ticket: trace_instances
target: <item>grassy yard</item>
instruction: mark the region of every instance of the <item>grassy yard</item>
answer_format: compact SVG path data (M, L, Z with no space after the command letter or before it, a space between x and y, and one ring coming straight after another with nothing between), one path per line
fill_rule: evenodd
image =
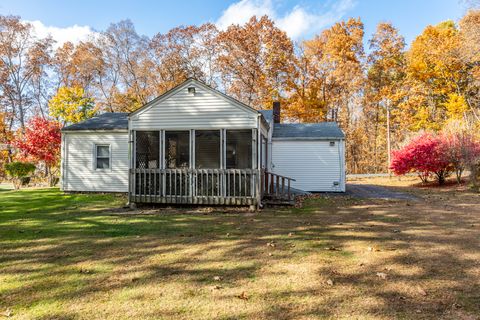
M0 191L0 318L29 319L330 319L478 319L480 312L480 196L455 187L422 190L404 183L394 186L420 195L419 201L362 200L345 197L323 197L307 200L303 208L265 210L260 213L159 210L159 214L127 215L123 212L109 209L121 206L125 199L106 195L64 195L56 189Z

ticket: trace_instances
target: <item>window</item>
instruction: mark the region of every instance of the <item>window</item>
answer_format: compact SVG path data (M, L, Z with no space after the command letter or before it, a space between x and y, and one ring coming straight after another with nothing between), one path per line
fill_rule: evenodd
M98 169L110 169L110 145L96 145L95 148L95 155L96 163L95 168Z
M252 168L252 130L226 130L226 169L243 169Z
M200 169L205 168L211 169L220 168L220 130L199 130L195 132L195 167Z
M136 131L136 168L145 169L152 169L159 168L159 161L160 157L159 146L159 131Z
M184 169L189 168L190 156L190 135L189 131L165 131L165 165L167 169L182 168Z

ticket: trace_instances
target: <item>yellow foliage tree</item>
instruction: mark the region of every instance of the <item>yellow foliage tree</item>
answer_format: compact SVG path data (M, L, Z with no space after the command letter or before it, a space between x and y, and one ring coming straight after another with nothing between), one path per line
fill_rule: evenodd
M58 90L56 95L49 101L49 105L50 115L59 121L61 121L64 125L72 123L76 123L92 117L96 114L97 110L94 103L94 99L86 96L84 89L81 87L76 86L72 87L62 87Z
M465 115L469 108L464 97L459 95L455 93L452 93L448 95L448 99L447 100L444 104L448 118L458 120L463 119Z

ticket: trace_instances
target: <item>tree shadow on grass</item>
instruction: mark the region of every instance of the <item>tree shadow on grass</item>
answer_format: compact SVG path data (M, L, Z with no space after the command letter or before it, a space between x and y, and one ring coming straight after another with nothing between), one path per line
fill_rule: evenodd
M0 298L5 305L18 308L19 312L28 312L29 306L54 301L67 305L79 300L87 303L99 296L139 291L137 298L152 304L152 310L138 310L138 317L169 316L176 318L202 317L202 312L183 307L187 302L202 299L209 309L223 310L223 317L294 319L304 317L367 316L433 318L453 318L461 311L468 315L480 312L477 299L480 295L478 272L479 239L472 234L471 223L480 224L480 216L467 211L450 211L439 205L415 202L321 198L307 202L305 209L266 210L254 215L241 214L113 216L96 211L70 207L71 203L52 203L45 209L19 214L9 213L1 219L0 265L3 275L13 284L0 292ZM169 311L149 298L142 288L150 288L156 298L172 299ZM303 274L314 281L306 284L295 278L308 260L316 261ZM209 288L216 285L222 287L214 296ZM246 300L236 297L244 290L248 290ZM177 292L164 292L165 288L176 288ZM333 279L334 286L326 284L325 279ZM386 279L379 278L378 273L388 274ZM422 295L419 286L427 293Z

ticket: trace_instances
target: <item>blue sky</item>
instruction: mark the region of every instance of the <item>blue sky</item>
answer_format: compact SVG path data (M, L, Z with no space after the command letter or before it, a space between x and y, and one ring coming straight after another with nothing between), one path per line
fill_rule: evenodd
M92 30L104 30L110 23L129 18L134 22L138 33L151 36L158 32L165 32L178 25L199 24L206 22L212 22L223 28L231 23L242 23L252 14L268 14L273 17L277 24L296 40L308 38L337 21L350 17L360 17L364 23L367 38L374 32L376 24L381 21L391 21L401 32L409 43L429 24L435 24L448 19L456 21L465 13L465 6L461 0L404 0L400 1L380 0L340 0L336 1L326 0L283 0L195 1L134 1L118 0L114 1L90 0L75 1L61 0L26 1L22 0L1 0L0 5L0 14L20 15L24 20L33 21L40 34L50 33L60 42L68 40L80 40Z

